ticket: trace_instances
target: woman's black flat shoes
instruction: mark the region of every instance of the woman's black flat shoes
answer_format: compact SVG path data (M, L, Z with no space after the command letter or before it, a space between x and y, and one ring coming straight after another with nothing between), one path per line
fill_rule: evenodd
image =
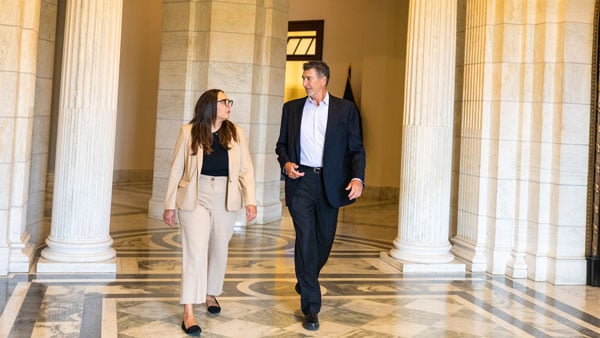
M214 300L217 305L212 305L207 307L208 312L209 312L213 314L217 314L221 312L221 308L215 296Z
M193 325L187 328L185 327L185 323L182 321L181 327L183 331L187 334L196 333L196 332L200 333L201 332L201 328L197 325Z

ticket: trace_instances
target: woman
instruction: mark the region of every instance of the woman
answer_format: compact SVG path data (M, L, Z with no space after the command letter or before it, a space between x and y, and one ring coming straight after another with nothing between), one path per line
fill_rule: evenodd
M201 329L194 318L193 305L205 303L209 312L219 313L221 308L216 298L222 292L228 252L228 244L231 238L238 211L245 205L246 211L246 220L250 223L256 216L255 184L253 168L243 129L229 121L230 111L233 103L222 90L212 89L203 93L196 103L194 118L181 128L174 150L174 156L169 176L165 203L164 222L171 227L175 222L175 209L179 209L179 219L182 231L183 263L180 302L183 306L182 329L187 333L201 332Z

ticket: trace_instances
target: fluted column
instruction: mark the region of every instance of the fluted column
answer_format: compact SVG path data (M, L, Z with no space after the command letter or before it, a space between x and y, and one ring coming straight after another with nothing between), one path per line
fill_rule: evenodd
M402 140L401 174L398 235L390 254L394 258L401 261L402 271L464 271L464 264L443 264L452 262L454 257L450 252L451 246L449 242L451 172L455 65L457 1L421 0L412 0L410 4L407 43L406 77Z
M490 159L497 156L494 152L494 144L489 141L494 131L494 126L489 117L492 109L492 78L486 68L486 61L491 59L491 49L487 48L486 42L489 38L488 7L489 3L484 0L467 0L465 15L465 44L464 81L462 103L462 122L460 136L460 158L457 218L457 235L451 239L453 246L452 251L455 256L465 262L469 270L473 272L481 272L486 271L488 260L486 248L490 243L486 242L487 238L489 218L486 213L491 193L488 182L489 172L489 167L497 166L497 163L489 163Z
M41 252L42 258L38 264L38 272L75 272L79 271L116 272L115 253L109 231L116 121L122 6L122 0L72 0L67 2L60 100L51 232L46 241L48 247Z
M584 244L586 219L587 167L572 163L585 163L589 149L589 83L580 79L590 77L592 52L581 51L592 41L594 16L593 6L585 2L565 2L549 3L543 0L529 1L517 7L508 2L493 2L482 0L468 0L466 9L465 60L465 79L462 116L457 229L452 252L474 272L485 272L560 284L576 284L585 282Z

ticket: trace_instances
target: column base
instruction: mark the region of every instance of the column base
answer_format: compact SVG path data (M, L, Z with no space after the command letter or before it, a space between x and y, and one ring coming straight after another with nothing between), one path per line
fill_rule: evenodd
M249 224L264 224L272 222L281 219L281 213L282 211L280 202L275 204L266 206L257 206L257 218ZM244 227L248 224L246 221L246 215L245 208L242 208L239 212L238 218L235 223L235 227Z
M465 263L468 270L472 272L485 272L487 269L487 260L485 256L485 248L481 245L475 245L457 236L451 239L452 247L451 252L455 257L457 259Z
M258 207L257 217L255 223L260 224L265 224L276 221L281 219L282 213L282 203L278 201L278 202L268 205L263 205Z
M510 267L508 267L506 268L506 272L505 274L509 277L513 278L514 279L523 279L527 278L528 274L527 269L514 269Z
M29 248L30 249L24 248L23 249L17 248L11 248L9 267L9 272L25 272L23 273L29 272L30 264L30 260L33 255L33 251Z
M21 243L17 243L11 244L9 255L10 258L8 270L10 272L29 272L33 258L35 254L35 245L31 244L30 241L31 237L27 230L24 235Z
M61 262L48 260L40 257L36 267L37 273L116 273L117 267L116 260L115 258L103 261L95 262Z
M393 257L387 252L380 252L380 259L386 263L394 267L402 272L434 273L466 273L466 264L456 260L446 263L419 263L399 260Z
M506 275L512 278L516 279L520 279L527 278L528 274L528 268L523 255L516 258L514 256L507 264L506 271Z
M393 241L394 248L390 250L389 255L398 260L423 264L442 264L449 263L455 260L454 255L450 251L452 247L449 242L444 243L424 245L418 245L412 242L407 242L397 239Z
M148 218L162 220L164 210L165 206L164 199L162 201L158 201L150 199L149 203L148 214Z
M245 227L247 224L246 219L246 215L245 208L243 208L238 211L237 219L235 222L234 227Z
M282 202L277 202L269 205L262 205L257 206L257 217L253 223L254 224L265 224L276 221L281 219L282 211ZM164 201L156 201L150 200L149 207L148 218L162 220L163 213L164 209ZM236 220L236 226L245 226L246 224L245 219L241 220ZM245 218L245 211L240 211L241 214L242 212Z

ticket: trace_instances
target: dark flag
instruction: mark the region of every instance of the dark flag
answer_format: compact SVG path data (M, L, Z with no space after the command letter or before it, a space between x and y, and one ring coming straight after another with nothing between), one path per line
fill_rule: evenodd
M355 100L351 86L351 66L349 66L348 70L348 74L345 88L343 96L343 99L347 100L351 102L356 106L358 113L359 122L361 139L363 138L363 134L362 121L360 109L358 107Z

